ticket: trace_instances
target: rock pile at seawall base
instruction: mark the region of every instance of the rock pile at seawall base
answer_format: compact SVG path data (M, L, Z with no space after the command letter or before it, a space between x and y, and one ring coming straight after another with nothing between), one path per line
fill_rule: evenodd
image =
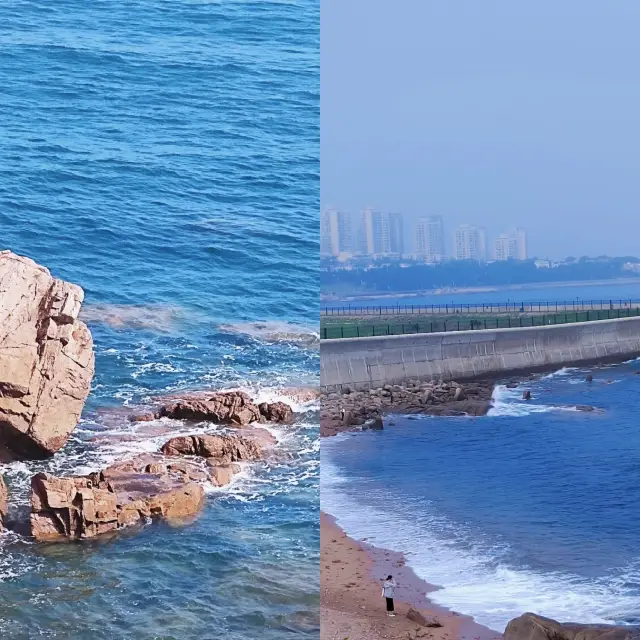
M62 447L77 424L89 392L94 370L94 357L92 339L89 328L77 318L85 295L80 287L52 277L48 270L31 260L8 251L0 251L0 401L0 446L14 456L35 459L49 457Z
M356 391L346 388L340 393L332 393L324 394L321 401L321 435L328 436L364 425L368 421L390 412L405 413L418 413L443 416L468 415L485 415L490 408L494 383L489 381L479 381L462 384L455 382L429 382L413 380L403 385L390 385L365 391Z

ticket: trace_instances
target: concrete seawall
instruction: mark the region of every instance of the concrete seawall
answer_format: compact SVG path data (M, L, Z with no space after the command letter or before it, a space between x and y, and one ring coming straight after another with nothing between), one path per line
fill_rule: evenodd
M409 379L428 379L437 378L457 380L522 372L529 372L592 363L618 361L640 356L640 317L537 327L406 335L365 338L327 340L321 341L321 385L324 390L332 391L347 386L357 389L375 388L385 384L399 384Z

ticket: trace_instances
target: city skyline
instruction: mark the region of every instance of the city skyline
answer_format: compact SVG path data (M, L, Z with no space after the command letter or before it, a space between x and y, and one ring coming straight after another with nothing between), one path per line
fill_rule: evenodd
M484 226L492 237L517 224L527 228L532 253L557 260L568 255L637 255L639 189L636 170L640 131L636 124L640 98L634 64L637 39L632 32L640 7L631 3L617 4L615 10L606 3L518 3L500 2L495 12L481 3L401 3L396 7L385 3L353 0L346 6L329 2L325 9L324 37L332 44L322 50L321 202L353 210L368 202L383 210L397 210L415 218L431 214L443 215L449 229L464 223ZM620 34L603 47L595 46L604 32Z
M444 217L440 215L429 215L407 220L403 213L382 211L367 206L360 211L346 211L332 206L321 210L321 257L375 256L412 258L429 263L434 263L446 259L487 261L512 259L523 260L530 258L526 232L522 227L513 227L507 231L502 230L495 235L487 233L485 227L468 224L461 224L452 229L447 228Z

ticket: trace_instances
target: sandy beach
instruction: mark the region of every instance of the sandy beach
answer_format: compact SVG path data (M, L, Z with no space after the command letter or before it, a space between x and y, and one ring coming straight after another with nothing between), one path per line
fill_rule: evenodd
M371 640L405 638L426 638L430 640L495 640L501 635L476 623L470 618L437 606L428 599L427 594L437 588L420 579L405 563L402 554L374 547L366 543L352 540L338 526L330 515L321 512L321 640ZM391 573L398 584L395 601L396 617L387 617L381 591L381 579ZM423 627L408 619L407 614L410 608L416 609L428 619L438 623L440 627Z

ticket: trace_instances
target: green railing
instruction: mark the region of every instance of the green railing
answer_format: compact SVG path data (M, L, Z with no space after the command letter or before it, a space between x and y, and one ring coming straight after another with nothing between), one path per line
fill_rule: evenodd
M611 319L616 319L640 316L640 307L628 308L595 310L524 316L489 317L451 320L439 319L432 321L398 324L388 323L384 324L348 323L325 326L321 330L321 339L330 339L384 336L423 333L446 332L544 326Z
M640 300L622 299L594 300L584 300L577 299L566 301L497 302L473 303L458 303L422 305L402 305L366 306L350 305L321 308L320 316L370 316L393 315L448 315L490 313L549 313L628 308L640 305Z

